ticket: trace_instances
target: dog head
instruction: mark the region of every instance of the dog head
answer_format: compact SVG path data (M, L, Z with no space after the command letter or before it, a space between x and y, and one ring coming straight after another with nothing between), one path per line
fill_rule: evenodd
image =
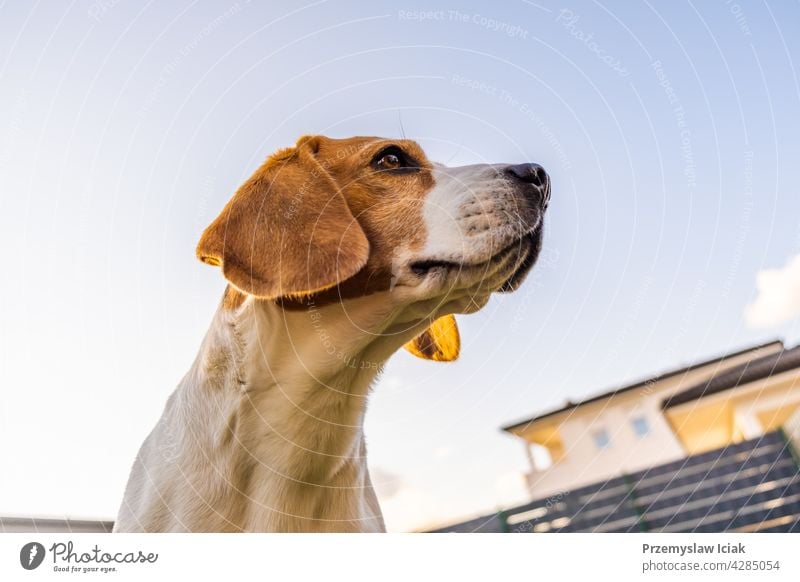
M492 293L516 290L535 262L541 247L544 214L550 198L548 174L537 164L483 164L451 168L431 162L415 141L362 137L336 139L317 136L301 138L295 146L273 154L241 187L202 235L196 251L201 261L221 267L225 277L239 293L288 304L312 297L317 301L339 301L381 293L396 312L405 308L407 320L430 320L431 327L406 346L412 353L428 359L453 360L459 352L458 332L451 314L473 312L484 305Z

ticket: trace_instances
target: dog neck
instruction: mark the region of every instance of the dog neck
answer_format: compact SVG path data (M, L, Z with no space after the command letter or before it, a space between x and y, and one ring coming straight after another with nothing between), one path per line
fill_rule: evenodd
M390 355L422 330L426 324L394 326L403 314L377 295L353 301L318 306L308 300L305 309L288 310L275 303L248 298L233 308L221 305L184 388L184 397L192 404L191 422L210 423L212 431L195 430L193 434L213 434L213 442L202 443L218 474L228 476L230 495L244 495L257 503L232 503L247 507L248 514L226 517L244 530L299 531L383 531L383 522L367 469L363 425L370 387Z

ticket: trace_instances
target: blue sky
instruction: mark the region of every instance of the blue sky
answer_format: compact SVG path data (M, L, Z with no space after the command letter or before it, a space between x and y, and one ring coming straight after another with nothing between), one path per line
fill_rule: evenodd
M554 185L543 260L524 287L512 296L497 297L479 314L460 318L464 347L461 362L442 366L397 353L376 388L366 422L370 454L390 528L405 529L490 509L517 499L524 458L521 446L497 430L504 423L651 373L774 337L797 343L800 284L800 238L798 73L800 7L797 3L675 2L525 2L449 4L435 1L350 3L140 2L105 0L6 5L0 8L0 237L6 275L0 291L0 463L0 514L115 515L132 458L177 382L190 365L224 286L220 273L194 260L194 247L202 229L264 157L303 134L407 136L418 140L432 158L448 164L537 161L549 169Z

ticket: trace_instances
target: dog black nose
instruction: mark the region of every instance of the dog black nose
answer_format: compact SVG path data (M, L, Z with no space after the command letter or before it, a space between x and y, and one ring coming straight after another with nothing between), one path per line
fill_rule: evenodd
M545 211L549 205L550 197L550 181L549 177L544 169L541 165L533 163L527 163L508 166L504 172L511 177L513 181L520 181L535 187L532 189L526 189L528 194L532 194Z
M541 165L533 163L512 165L506 168L506 173L521 181L528 183L540 188L547 188L549 185L549 178L545 170Z

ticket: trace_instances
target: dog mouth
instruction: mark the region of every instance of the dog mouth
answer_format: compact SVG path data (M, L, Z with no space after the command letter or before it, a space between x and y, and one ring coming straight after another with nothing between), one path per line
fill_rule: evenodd
M541 247L541 224L536 229L515 240L490 257L488 260L474 263L460 261L436 259L424 259L412 262L409 267L414 274L421 277L429 274L434 271L455 272L473 272L481 269L488 270L507 262L508 266L515 265L514 269L508 277L496 290L500 292L509 292L517 289L536 261Z
M505 258L513 249L518 248L522 240L517 240L504 248L486 261L474 263L435 259L425 259L413 262L409 265L411 270L415 275L423 276L436 269L449 270L469 270L488 266L498 262Z
M542 248L543 230L542 223L535 230L525 236L520 244L520 248L525 247L524 256L521 250L518 265L505 282L498 288L498 292L505 293L512 292L518 289L536 263Z

